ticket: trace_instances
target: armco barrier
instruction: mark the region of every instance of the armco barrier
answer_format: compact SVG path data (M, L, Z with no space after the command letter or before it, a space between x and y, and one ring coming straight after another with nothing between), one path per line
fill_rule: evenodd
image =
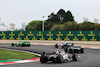
M89 41L100 41L100 31L1 31L0 34L0 39L4 39L3 40L7 39L14 40L74 40L78 41L76 40Z

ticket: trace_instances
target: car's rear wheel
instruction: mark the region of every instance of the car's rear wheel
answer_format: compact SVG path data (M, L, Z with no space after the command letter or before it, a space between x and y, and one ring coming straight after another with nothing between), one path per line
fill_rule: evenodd
M73 53L73 50L71 49L68 50L69 53Z
M46 57L45 52L43 52L40 58L40 62L42 63L46 63L48 60L47 55ZM44 55L45 55L45 56L44 57Z
M59 63L62 63L63 61L63 56L59 54L56 59L57 59L58 64Z
M82 47L80 50L80 53L84 53L84 49Z
M77 54L73 53L72 59L73 61L77 61Z
M58 44L55 44L55 48L58 48Z
M64 47L64 51L67 52L68 52L68 47Z
M14 46L14 43L11 43L11 46Z

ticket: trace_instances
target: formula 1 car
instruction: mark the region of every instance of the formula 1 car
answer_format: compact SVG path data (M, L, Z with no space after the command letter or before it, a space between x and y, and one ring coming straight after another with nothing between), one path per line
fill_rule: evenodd
M44 52L41 54L40 61L41 63L45 63L49 61L51 61L57 63L68 62L72 61L76 61L80 59L80 56L74 53L72 54L66 53L63 51L59 52L61 51L56 51L58 52L54 52L50 53Z
M70 53L74 53L72 52L77 53L84 53L84 48L83 48L80 46L76 46L72 44L70 47L65 47L64 49L66 53L68 51Z
M17 43L11 43L11 46L16 46L14 45L18 46L22 46L20 47L25 46L30 46L30 42L23 42L21 41Z
M60 47L65 48L63 47L67 47L71 46L67 43L65 42L61 44L56 44L54 45L56 49L57 48Z

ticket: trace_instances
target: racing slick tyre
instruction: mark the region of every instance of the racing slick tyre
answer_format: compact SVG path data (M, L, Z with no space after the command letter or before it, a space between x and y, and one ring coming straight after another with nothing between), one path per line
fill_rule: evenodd
M74 49L74 53L79 53L79 50L78 49Z
M73 53L73 50L71 49L70 48L68 52L70 53Z
M56 59L57 61L57 63L62 63L63 61L63 56L59 54Z
M58 48L58 44L55 44L55 48Z
M11 43L11 46L14 46L14 43Z
M80 50L80 53L84 53L84 49L82 47Z
M43 56L45 55L45 52L43 52L40 58L40 62L42 63L46 63L48 60L47 56Z
M64 47L64 51L67 52L68 52L68 47Z
M28 46L28 44L24 44L24 46Z
M73 53L72 59L73 61L77 61L77 54Z

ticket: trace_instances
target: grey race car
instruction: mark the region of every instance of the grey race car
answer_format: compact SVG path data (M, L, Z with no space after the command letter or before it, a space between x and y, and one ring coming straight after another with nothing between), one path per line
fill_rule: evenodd
M66 47L64 48L65 52L71 53L75 52L73 53L84 53L84 48L83 48L80 46L76 46L72 43L73 44L69 47Z
M61 47L64 48L65 52L74 53L72 52L79 53L84 53L84 48L83 48L80 46L76 46L72 43L70 46L68 43L64 42L64 43L57 45L59 44L55 44L55 48Z
M56 62L57 63L68 62L72 61L76 61L80 59L80 56L74 53L72 54L66 53L63 51L59 52L61 51L57 51L57 52L50 53L44 52L41 54L40 61L41 63L45 63L49 61Z

